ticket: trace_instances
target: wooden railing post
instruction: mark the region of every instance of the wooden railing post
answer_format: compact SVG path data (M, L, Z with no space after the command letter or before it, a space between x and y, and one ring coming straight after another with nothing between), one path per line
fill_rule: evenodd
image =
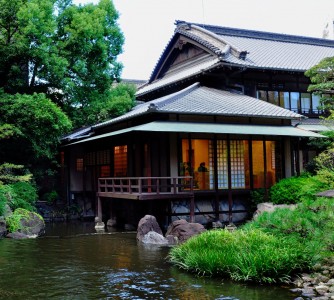
M160 192L160 180L158 179L156 179L156 193L159 194Z
M142 178L138 178L139 192L139 194L142 194Z

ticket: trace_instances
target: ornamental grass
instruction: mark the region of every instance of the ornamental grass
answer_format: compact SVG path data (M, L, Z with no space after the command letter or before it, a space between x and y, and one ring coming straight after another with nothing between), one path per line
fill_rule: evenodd
M311 259L311 255L297 239L287 239L269 234L257 229L250 230L238 230L234 232L230 232L226 230L211 230L189 240L185 243L172 249L169 255L169 260L180 268L203 275L227 277L239 281L249 281L271 283L289 281L291 275L296 272L310 267Z
M257 219L252 221L233 232L225 230L211 230L191 238L186 242L171 249L168 257L171 262L181 268L201 275L226 277L239 281L248 281L268 283L288 282L293 275L310 270L314 264L320 262L325 258L334 255L334 199L318 198L314 201L306 199L293 210L285 209L278 209L270 213L266 212L260 215Z

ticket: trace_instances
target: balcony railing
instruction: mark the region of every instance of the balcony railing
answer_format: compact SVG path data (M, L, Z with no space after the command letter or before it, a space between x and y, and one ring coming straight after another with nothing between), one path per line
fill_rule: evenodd
M98 196L103 197L125 198L132 199L142 200L166 198L177 198L190 197L193 193L194 182L192 177L186 176L179 176L175 177L125 177L103 178L98 178Z
M138 200L149 200L170 199L168 200L185 198L190 201L190 221L194 223L194 209L195 211L194 202L194 181L192 177L186 176L180 176L176 177L126 177L104 178L98 178L98 184L97 201L98 199L97 215L100 220L102 220L102 207L101 198L116 198Z

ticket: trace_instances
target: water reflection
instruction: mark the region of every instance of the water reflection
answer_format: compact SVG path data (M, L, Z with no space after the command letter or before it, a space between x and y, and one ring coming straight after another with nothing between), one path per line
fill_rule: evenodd
M93 223L83 223L73 224L56 224L48 226L46 237L33 240L12 240L6 239L0 240L0 299L168 299L237 299L244 300L295 299L288 290L279 287L253 286L233 283L216 279L197 277L191 274L185 273L170 265L166 260L169 247L150 247L136 243L136 233L109 232L104 234L95 234Z

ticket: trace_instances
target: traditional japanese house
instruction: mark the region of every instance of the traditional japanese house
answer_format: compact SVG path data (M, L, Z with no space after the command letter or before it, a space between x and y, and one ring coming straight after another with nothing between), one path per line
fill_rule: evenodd
M65 168L68 203L79 203L87 215L92 214L121 223L137 224L138 220L146 214L154 214L162 226L177 218L185 218L205 224L219 220L223 222L240 222L248 218L251 211L250 191L263 188L265 198L267 189L279 180L299 173L308 154L307 149L302 152L301 147L305 138L322 136L317 133L318 117L323 113L319 108L319 97L306 91L310 81L303 73L325 57L334 56L334 41L321 39L188 23L177 20L175 32L161 56L147 83L138 90L136 99L142 102L124 115L73 133L63 139L63 159ZM310 123L314 131L307 130Z

